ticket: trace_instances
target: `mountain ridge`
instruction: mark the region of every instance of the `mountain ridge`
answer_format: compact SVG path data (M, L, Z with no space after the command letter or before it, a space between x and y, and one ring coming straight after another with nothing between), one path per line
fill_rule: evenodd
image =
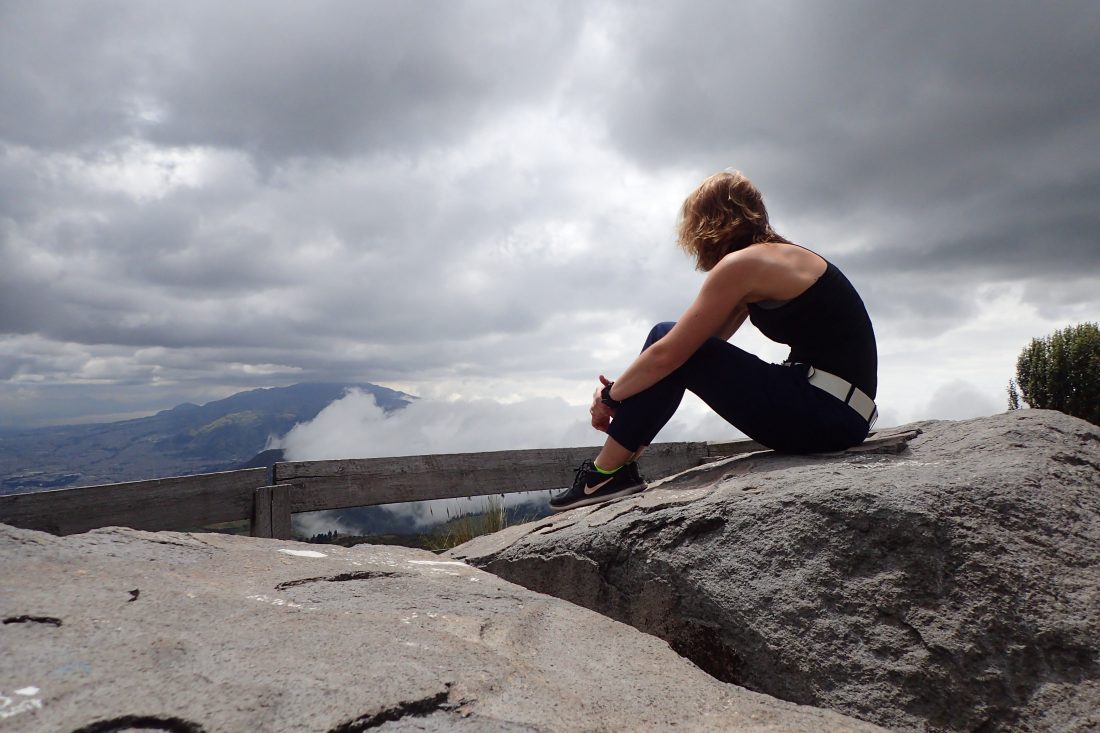
M417 397L371 383L304 382L291 386L252 389L200 405L186 402L145 417L112 422L35 428L24 431L0 433L0 495L15 493L229 470L250 461L267 448L270 436L286 434L295 424L312 420L321 410L354 388L370 394L387 413L407 405Z

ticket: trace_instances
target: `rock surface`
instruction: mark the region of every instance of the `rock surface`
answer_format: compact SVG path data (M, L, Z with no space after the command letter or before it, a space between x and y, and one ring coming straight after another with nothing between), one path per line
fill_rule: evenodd
M101 733L133 730L186 732L423 731L621 731L677 729L691 731L868 731L881 729L839 715L772 699L713 679L669 649L665 642L572 604L535 593L458 562L412 549L364 545L348 548L202 534L149 533L113 528L63 538L0 526L0 731Z
M902 731L1100 731L1100 428L1053 411L1024 410L971 421L919 423L922 433L900 455L794 456L760 453L703 467L664 481L642 494L602 506L583 508L466 543L450 554L527 587L578 603L661 637L715 677L788 700L832 709Z

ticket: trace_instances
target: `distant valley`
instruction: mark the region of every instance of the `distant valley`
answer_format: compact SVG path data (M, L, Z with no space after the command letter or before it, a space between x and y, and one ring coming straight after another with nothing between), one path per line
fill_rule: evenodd
M0 433L0 495L59 488L92 485L227 470L247 465L263 465L279 458L274 454L261 455L270 437L283 435L298 423L310 421L330 403L342 397L348 389L356 388L373 395L383 411L399 410L416 398L409 395L373 384L305 383L286 387L251 390L203 405L183 404L148 417L108 423L53 427Z

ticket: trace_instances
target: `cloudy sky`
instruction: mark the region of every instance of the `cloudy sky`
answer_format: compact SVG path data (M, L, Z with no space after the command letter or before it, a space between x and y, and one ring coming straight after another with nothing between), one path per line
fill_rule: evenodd
M743 170L763 189L778 231L835 261L863 293L880 339L882 425L1000 412L1016 356L1030 338L1100 316L1100 3L1086 2L441 2L0 2L0 428L144 415L184 401L205 402L248 388L314 381L371 381L476 412L508 433L517 420L546 420L548 443L571 440L599 372L615 375L629 362L652 322L675 319L693 297L702 277L673 245L677 206L703 176L730 166ZM668 438L719 431L693 402ZM747 328L734 343L780 361L786 353Z

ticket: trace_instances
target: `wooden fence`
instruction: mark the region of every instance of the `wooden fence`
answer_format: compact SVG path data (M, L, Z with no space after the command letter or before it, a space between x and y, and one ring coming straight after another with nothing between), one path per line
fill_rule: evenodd
M561 488L572 484L574 466L593 456L598 448L582 447L380 458L276 463L272 469L262 468L0 496L0 523L64 535L106 526L122 526L146 530L178 530L225 522L248 520L252 536L290 539L292 513L371 505ZM722 443L688 442L652 444L644 458L646 478L656 479L725 457L764 449L749 439ZM897 444L899 435L874 436L863 445L870 449Z

